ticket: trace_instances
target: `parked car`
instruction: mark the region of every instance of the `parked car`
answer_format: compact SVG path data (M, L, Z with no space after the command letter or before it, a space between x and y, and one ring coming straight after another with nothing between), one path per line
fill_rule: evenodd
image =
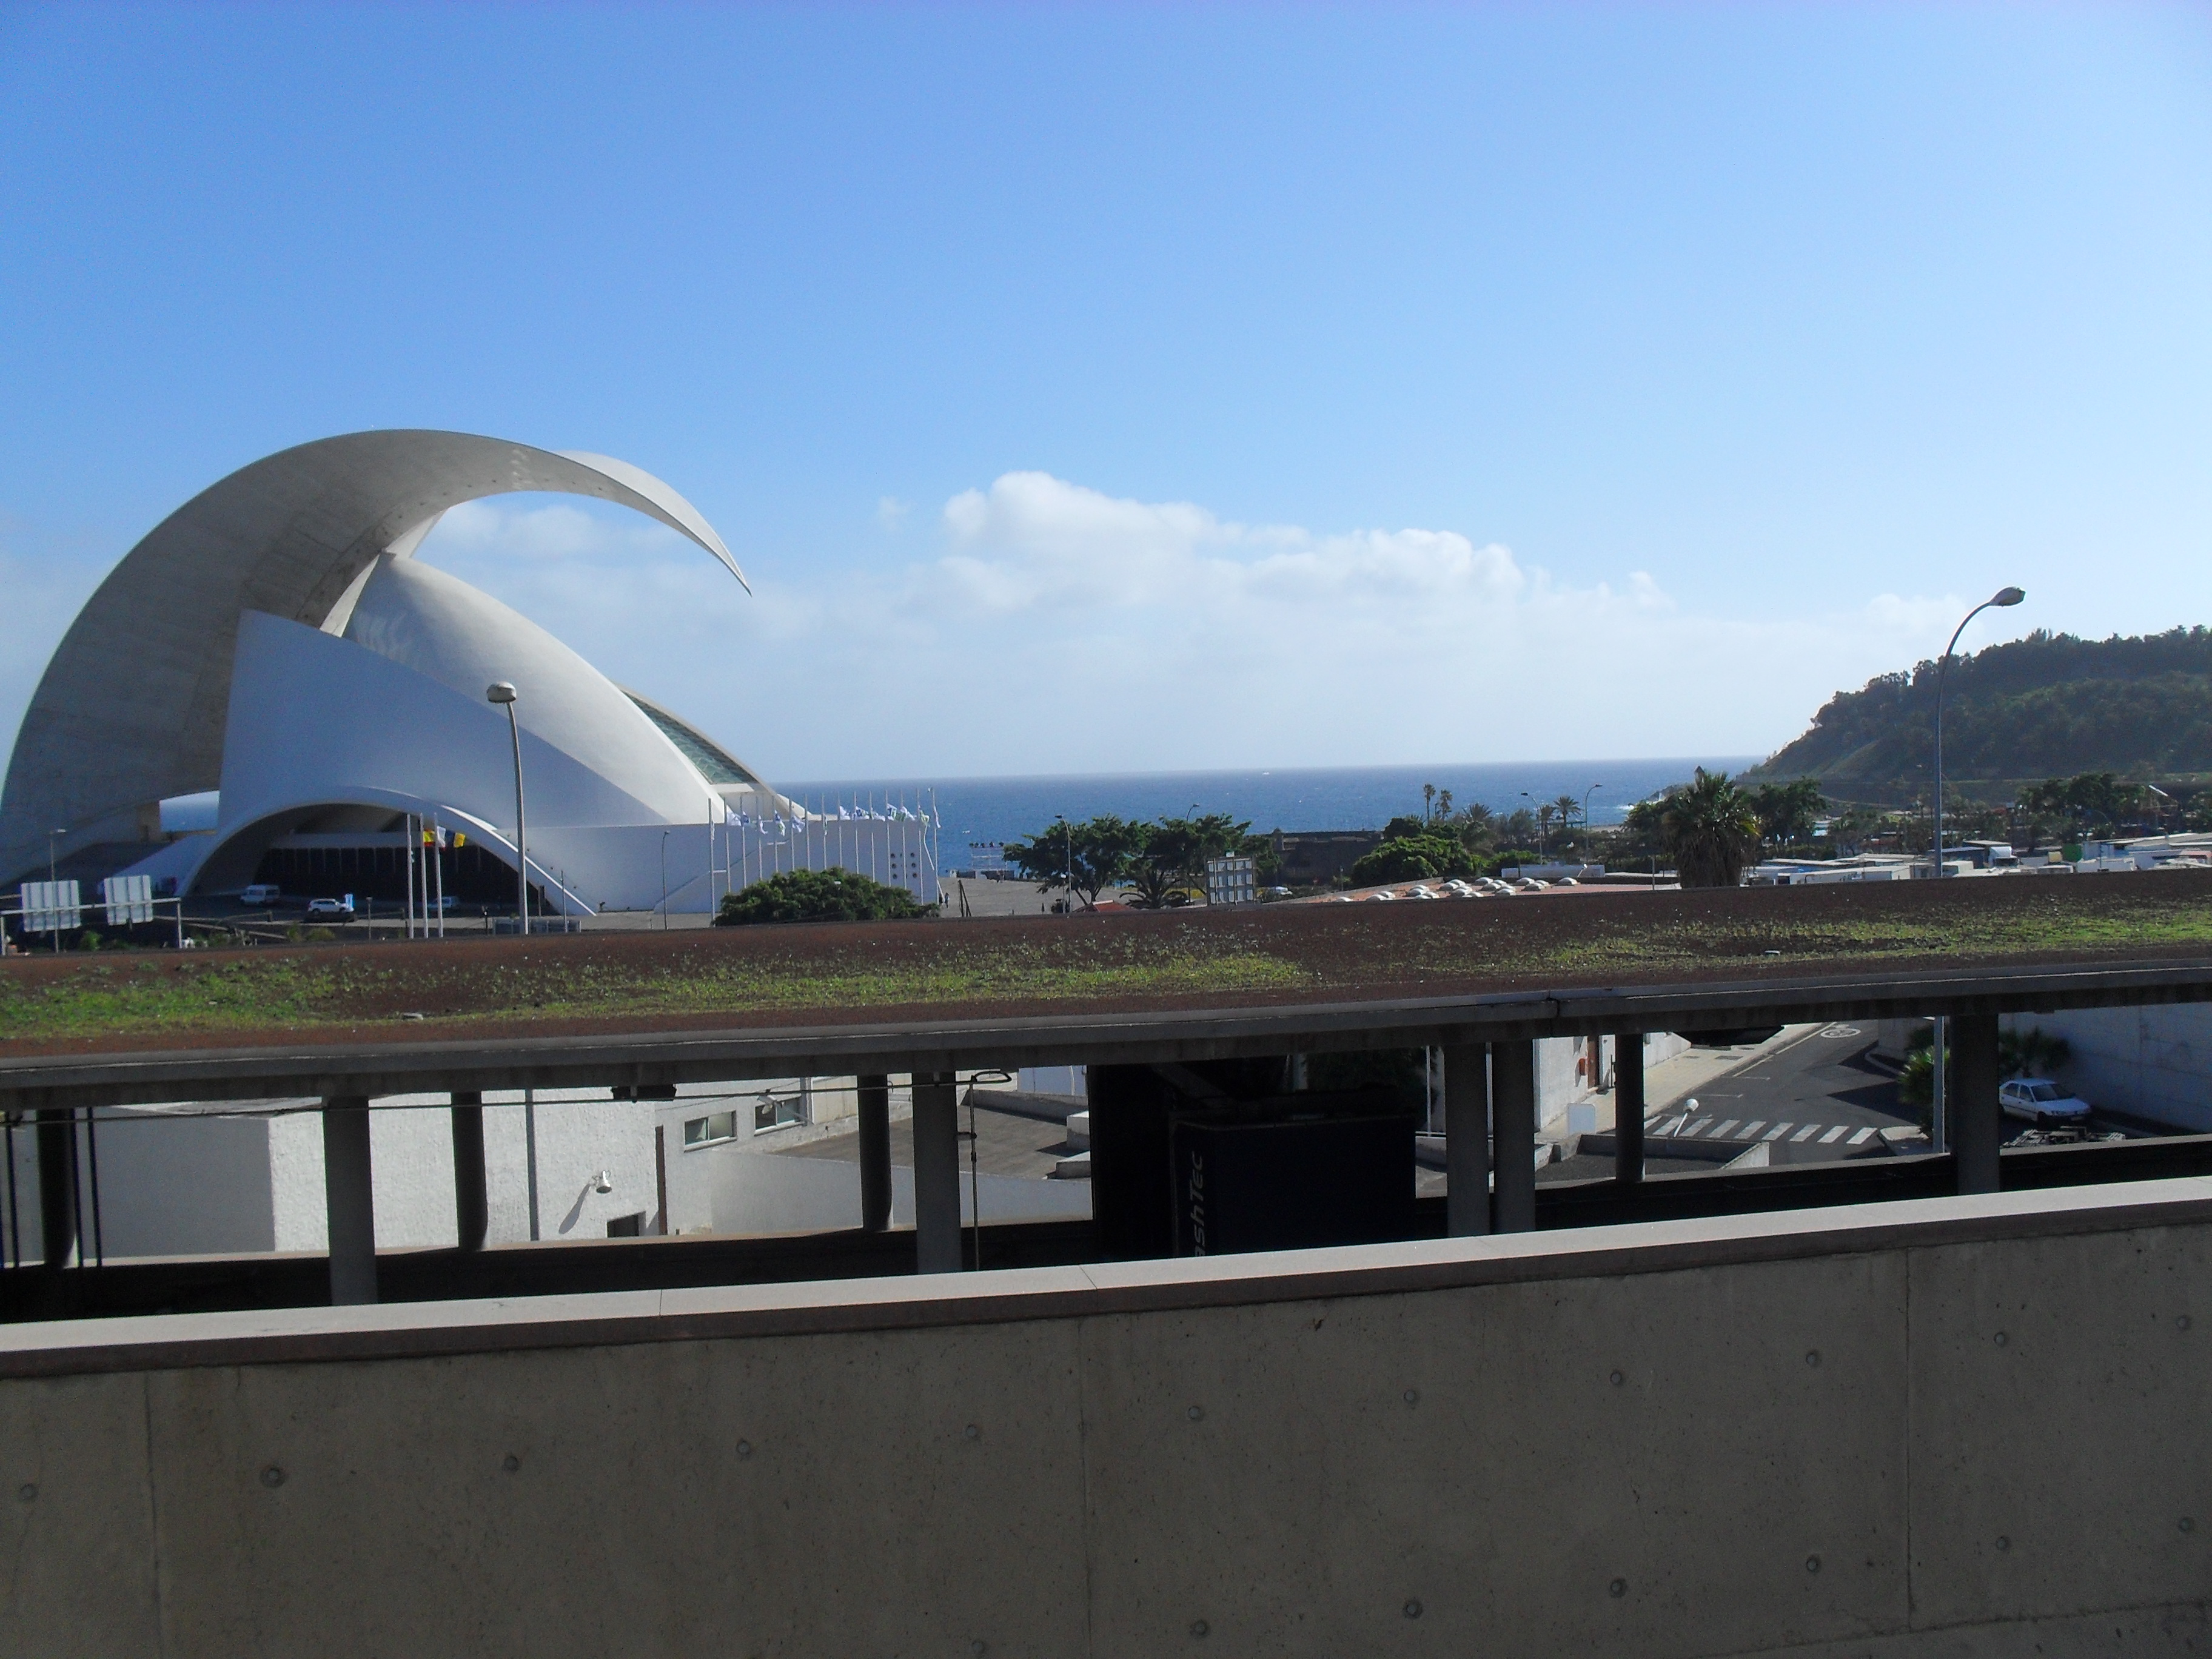
M349 920L356 915L355 908L350 896L344 898L317 897L308 900L306 913L309 918L325 917Z
M2069 1094L2060 1084L2048 1079L2020 1079L2003 1082L2000 1089L2000 1105L2005 1115L2028 1119L2039 1124L2082 1121L2089 1116L2092 1109L2088 1103Z
M245 887L240 893L240 902L250 907L271 905L283 898L281 887L274 884L255 884Z

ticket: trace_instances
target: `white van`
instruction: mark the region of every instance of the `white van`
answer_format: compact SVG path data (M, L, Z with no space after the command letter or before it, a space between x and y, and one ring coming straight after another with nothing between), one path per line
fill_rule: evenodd
M263 906L273 904L282 898L281 886L274 884L257 884L246 886L240 894L240 902L246 906Z

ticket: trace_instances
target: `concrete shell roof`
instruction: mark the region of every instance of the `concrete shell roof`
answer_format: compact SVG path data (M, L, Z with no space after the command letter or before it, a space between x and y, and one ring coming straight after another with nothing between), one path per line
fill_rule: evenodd
M562 453L487 437L421 429L362 432L318 441L261 459L214 484L156 526L118 563L76 617L49 664L19 731L0 804L0 877L45 862L48 830L69 827L63 846L136 838L135 815L155 801L218 787L238 616L249 608L320 628L366 568L386 550L410 554L442 512L465 501L523 490L592 495L649 514L708 550L744 582L729 550L695 507L664 483L624 463L587 453Z

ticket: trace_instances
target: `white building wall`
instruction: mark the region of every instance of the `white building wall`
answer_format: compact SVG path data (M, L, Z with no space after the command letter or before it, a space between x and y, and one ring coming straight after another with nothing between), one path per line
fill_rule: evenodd
M2124 1113L2191 1133L2212 1132L2212 1005L2191 1004L2085 1010L2004 1017L2008 1028L2036 1027L2069 1043L2070 1059L2059 1069L2061 1081L2094 1107Z

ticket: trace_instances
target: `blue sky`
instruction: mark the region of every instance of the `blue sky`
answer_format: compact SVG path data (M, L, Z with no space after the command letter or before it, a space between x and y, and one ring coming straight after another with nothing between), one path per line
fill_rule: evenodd
M756 581L750 600L696 549L622 513L517 497L451 515L423 554L517 605L623 680L681 708L775 775L802 777L1758 752L1790 739L1830 691L1936 652L1965 606L2015 580L2031 599L1976 633L2136 631L2212 620L2212 17L2203 8L1729 6L1482 9L9 8L0 13L0 732L12 727L74 608L141 533L215 477L287 444L364 427L434 425L619 455L667 478L713 520Z

